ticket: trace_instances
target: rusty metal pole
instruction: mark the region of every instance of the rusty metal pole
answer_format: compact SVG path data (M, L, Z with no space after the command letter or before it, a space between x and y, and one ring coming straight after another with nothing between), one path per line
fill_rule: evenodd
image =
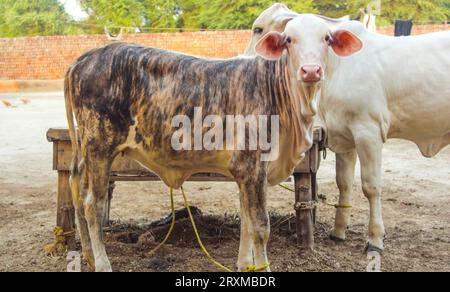
M297 231L298 243L301 248L307 250L314 250L314 237L313 214L313 210L309 209L303 209L297 208L296 212L297 218ZM295 177L296 202L296 206L302 203L307 203L307 204L312 202L311 179L311 174L304 174L295 174L294 179Z

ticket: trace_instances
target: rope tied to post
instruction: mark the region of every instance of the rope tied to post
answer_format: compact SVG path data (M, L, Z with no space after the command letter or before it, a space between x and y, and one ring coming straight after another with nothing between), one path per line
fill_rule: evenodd
M63 227L57 226L56 226L53 231L53 232L55 236L55 242L47 245L43 248L46 255L49 255L62 254L66 252L68 248L66 244L66 240L68 236L75 236L76 232L76 230L64 231Z
M299 202L294 205L295 212L296 211L303 211L312 210L316 209L318 202L316 201L312 201L308 202Z
M328 200L326 195L322 194L320 194L317 201L303 202L296 203L293 208L297 211L308 210L313 210L317 207L319 203L323 203L325 205L336 208L337 209L349 209L353 208L353 206L349 204L334 204L328 203ZM279 186L286 190L287 190L294 193L296 192L295 190L289 187L282 184L279 184Z

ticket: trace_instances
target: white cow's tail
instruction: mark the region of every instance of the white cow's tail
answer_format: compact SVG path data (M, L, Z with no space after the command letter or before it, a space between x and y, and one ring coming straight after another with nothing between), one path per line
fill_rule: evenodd
M72 156L71 169L70 186L74 203L76 207L79 207L81 173L84 167L84 163L79 163L79 155L81 151L77 132L75 125L74 112L74 102L73 98L75 90L73 85L73 81L72 68L67 72L64 83L65 93L65 101L66 111L69 129L69 133L72 146Z

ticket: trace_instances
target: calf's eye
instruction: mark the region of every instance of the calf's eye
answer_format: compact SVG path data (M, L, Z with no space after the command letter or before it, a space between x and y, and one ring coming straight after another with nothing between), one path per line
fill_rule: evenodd
M262 34L263 33L263 29L261 28L255 28L254 31L255 34Z

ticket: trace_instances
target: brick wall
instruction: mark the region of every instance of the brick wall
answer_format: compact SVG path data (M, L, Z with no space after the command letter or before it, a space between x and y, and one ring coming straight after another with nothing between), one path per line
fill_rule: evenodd
M448 24L442 24L440 25L414 25L413 28L412 33L413 35L417 35L435 32L441 31L450 30L450 25ZM389 26L391 27L386 27L378 28L377 32L382 34L389 35L393 36L395 31L394 26Z
M87 35L85 36L61 36L18 38L0 38L0 80L50 80L63 78L68 66L83 53L93 48L101 47L111 43L105 35ZM125 35L121 41L146 45L200 56L224 58L236 56L244 51L250 36L250 31L208 31L206 32L166 33L150 34L141 34Z
M90 35L88 36L61 36L18 38L0 38L0 80L49 80L62 79L68 66L79 56L90 49L106 45L111 42L103 35ZM236 56L244 51L250 37L250 31L208 31L202 32L168 33L125 35L122 41L142 44L155 47L183 52L199 56L223 58ZM449 25L436 26L415 26L413 33L418 34L449 29ZM381 34L393 35L393 27L378 29Z

